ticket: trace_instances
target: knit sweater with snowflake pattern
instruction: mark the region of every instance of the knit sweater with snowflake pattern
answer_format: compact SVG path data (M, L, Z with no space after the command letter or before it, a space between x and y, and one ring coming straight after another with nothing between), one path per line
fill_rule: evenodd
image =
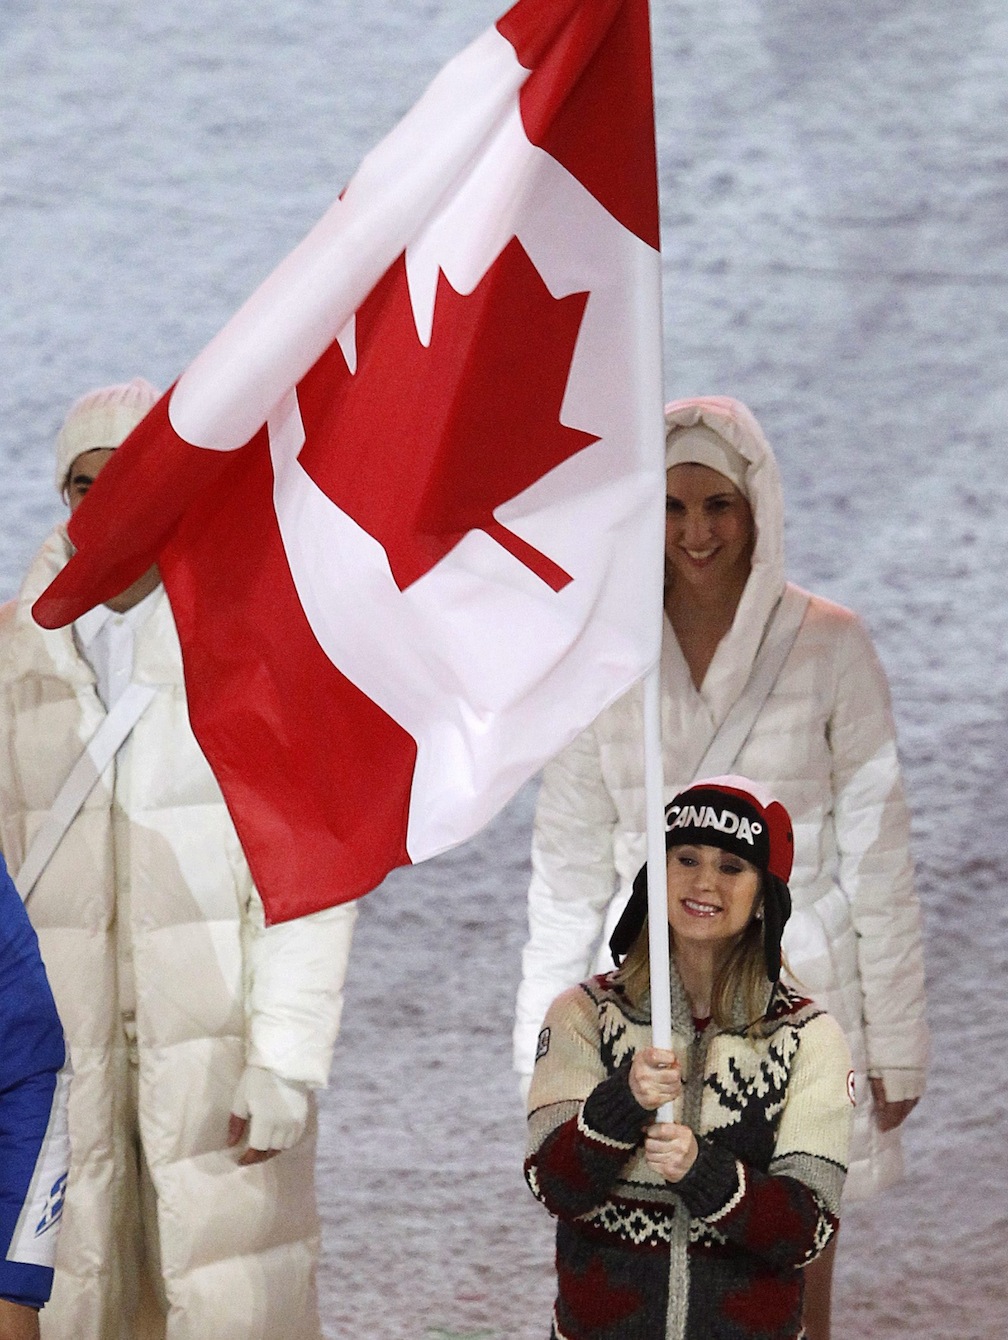
M533 1192L557 1219L556 1250L558 1289L550 1340L801 1340L802 1269L822 1251L836 1230L852 1114L850 1053L839 1025L812 1003L779 984L769 995L766 1013L756 1029L746 1029L739 1006L736 1028L694 1027L681 985L673 971L673 1045L683 1069L684 1087L673 1118L694 1129L700 1152L688 1174L677 1184L667 1183L643 1158L644 1129L656 1116L637 1105L628 1084L633 1053L651 1043L649 1012L633 1004L612 974L597 977L559 996L546 1017L529 1098L529 1144L524 1173Z

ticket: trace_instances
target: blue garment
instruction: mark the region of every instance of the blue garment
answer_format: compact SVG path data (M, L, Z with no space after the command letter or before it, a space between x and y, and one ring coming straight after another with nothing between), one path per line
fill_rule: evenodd
M0 856L0 1298L39 1309L49 1297L69 1161L66 1106L70 1072L62 1030L34 932L19 896Z

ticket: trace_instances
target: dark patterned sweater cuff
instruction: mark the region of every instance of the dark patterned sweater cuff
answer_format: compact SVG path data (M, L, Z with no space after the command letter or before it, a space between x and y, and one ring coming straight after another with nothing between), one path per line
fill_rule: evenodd
M674 1186L694 1218L706 1218L723 1211L739 1192L739 1176L736 1158L732 1152L698 1136L698 1156L689 1172Z
M608 1078L600 1083L586 1099L583 1106L582 1123L587 1129L609 1139L618 1141L632 1147L638 1142L643 1126L654 1118L654 1114L641 1107L630 1090L628 1079L630 1062L626 1062Z

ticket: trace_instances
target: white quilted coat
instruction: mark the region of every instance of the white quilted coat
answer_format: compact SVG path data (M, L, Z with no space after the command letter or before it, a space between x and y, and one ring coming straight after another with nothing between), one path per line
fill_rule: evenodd
M908 827L887 684L865 629L852 612L813 595L794 647L738 758L729 770L768 784L793 816L796 850L790 887L795 909L785 933L784 950L797 981L842 1023L852 1049L858 1096L847 1195L865 1196L897 1179L902 1171L898 1132L882 1135L872 1118L868 1074L882 1078L890 1100L922 1094L927 1054L920 920L908 850ZM515 1067L522 1075L531 1073L539 1027L548 1005L559 992L588 975L604 929L597 969L611 965L605 945L645 856L641 689L639 685L606 711L544 770L534 827L529 908L530 938L524 952L514 1035ZM751 463L747 478L757 531L752 570L732 627L718 648L699 692L667 620L661 662L663 748L666 800L690 783L711 739L746 683L768 620L784 587L782 498L777 464L755 419L738 401L713 398L675 408L672 421L687 426L701 420L733 442Z
M123 1232L136 1232L136 1210L125 1205L123 1169L130 1158L128 1061L119 1008L135 982L139 1131L156 1193L163 1273L169 1306L167 1340L313 1340L320 1335L315 1295L318 1225L314 1192L314 1118L299 1145L260 1165L241 1168L225 1145L232 1096L246 1060L317 1088L327 1082L354 914L347 906L269 929L220 792L189 727L178 642L164 591L136 635L134 680L158 686L155 697L76 818L36 886L28 905L69 1042L74 1072L69 1111L73 1158L52 1303L42 1313L43 1336L55 1340L124 1340L133 1333L123 1320ZM17 603L4 608L0 641L0 841L13 874L66 775L105 714L90 669L76 651L71 629L43 633L30 619L30 603L68 559L69 543L60 527L37 555Z

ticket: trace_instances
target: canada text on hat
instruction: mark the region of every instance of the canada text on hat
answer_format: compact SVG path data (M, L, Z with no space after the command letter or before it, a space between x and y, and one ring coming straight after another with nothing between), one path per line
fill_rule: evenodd
M752 820L729 809L723 809L719 812L709 805L680 805L670 804L666 811L666 827L668 831L687 826L697 829L714 828L723 834L735 836L738 841L747 843L754 848L756 840L764 831L764 825L757 820Z
M92 450L117 448L157 402L160 396L155 387L140 376L128 382L92 390L76 401L69 411L56 439L56 461L55 480L58 493L64 494L72 464L77 457Z
M720 847L743 857L759 868L768 871L786 883L791 873L794 851L794 839L790 818L785 808L762 787L748 779L732 775L699 780L678 794L666 808L666 847L695 843Z

